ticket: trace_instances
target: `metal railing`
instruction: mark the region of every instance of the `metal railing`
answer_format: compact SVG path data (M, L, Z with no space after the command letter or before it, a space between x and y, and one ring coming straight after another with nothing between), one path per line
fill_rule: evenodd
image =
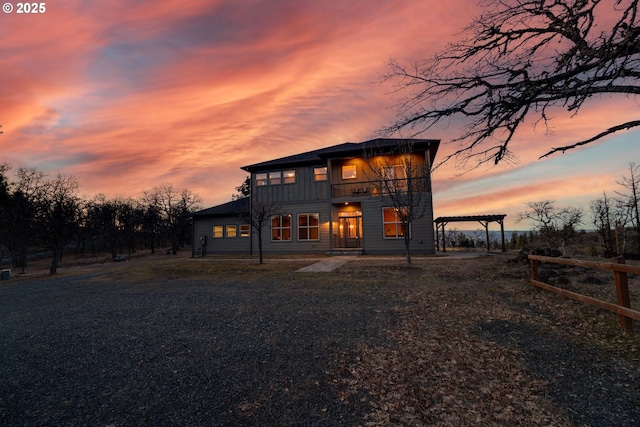
M335 184L331 186L332 190L332 198L376 197L389 191L390 189L402 191L406 191L409 183L409 179L406 178L402 179L396 179L389 181L376 180L372 181L363 181L348 183ZM420 187L414 184L420 180L421 186L427 189L427 178L420 178L422 179L413 178L414 189Z

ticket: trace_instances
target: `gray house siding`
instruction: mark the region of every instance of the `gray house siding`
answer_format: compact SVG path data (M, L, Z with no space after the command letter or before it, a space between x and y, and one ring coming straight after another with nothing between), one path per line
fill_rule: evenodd
M193 256L203 255L202 251L204 241L204 255L221 254L248 254L250 249L251 237L240 237L240 225L244 225L248 223L240 221L237 216L229 216L227 217L203 217L194 219L194 226L193 224L194 235ZM218 226L222 227L222 237L213 237L214 226ZM235 226L236 236L232 237L227 236L227 226Z
M361 202L362 210L362 218L364 239L363 240L363 253L368 254L382 254L401 253L405 251L404 238L385 238L383 227L383 207L393 207L392 203L389 199L372 197ZM425 200L426 208L423 217L411 223L411 241L410 245L412 253L423 254L434 254L434 233L432 207L432 199L429 193Z
M325 253L329 251L330 247L330 204L326 201L317 201L319 202L296 203L279 203L280 215L291 215L291 240L272 240L272 230L270 222L265 225L262 232L263 240L263 254L270 254L314 253ZM299 219L298 214L319 214L319 240L300 240ZM258 241L257 234L254 230L253 249L254 253L258 253Z
M413 148L411 158L417 155L418 165L426 166L423 174L429 180L429 167L433 162L439 144L438 140L421 139L417 140L378 139L359 143L347 143L255 164L241 168L251 174L251 197L241 202L235 201L194 213L194 254L226 254L240 253L257 255L258 251L258 233L251 228L251 237L240 237L239 228L241 224L239 213L249 214L249 200L256 207L260 202L277 207L280 215L291 215L291 227L273 238L271 221L267 220L262 231L263 254L326 253L335 249L346 250L361 249L364 254L396 254L405 252L404 238L385 238L383 223L383 207L393 207L392 202L381 196L386 191L383 187L389 169L393 172L395 182L404 180L394 173L402 165L398 148L409 142ZM432 197L430 191L423 200L426 205L424 216L411 224L411 249L412 253L435 254ZM319 214L318 240L301 239L299 214ZM237 237L213 238L213 228L217 226L237 225ZM326 180L316 181L313 169L327 167ZM207 235L206 245L198 247L201 237ZM286 176L289 171L295 171L295 182ZM355 165L355 177L352 169L342 167ZM258 176L264 179L258 185ZM356 236L353 230L359 230Z
M269 200L281 203L301 202L319 200L326 200L330 197L329 192L329 181L315 181L314 172L314 168L326 166L323 164L318 164L309 166L274 169L258 173L280 172L290 170L295 170L296 176L295 183L286 183L261 185L257 185L256 180L256 173L252 173L252 190L257 198L261 200Z

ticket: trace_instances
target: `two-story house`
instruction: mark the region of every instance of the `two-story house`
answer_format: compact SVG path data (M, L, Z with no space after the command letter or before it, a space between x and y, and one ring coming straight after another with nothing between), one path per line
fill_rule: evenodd
M248 214L257 207L266 207L270 214L262 229L263 254L321 253L348 251L369 254L405 253L405 234L410 238L412 253L435 254L430 170L439 145L439 140L415 139L376 139L360 143L347 143L245 166L241 169L250 173L251 196L197 212L193 215L194 255L219 254L257 254L258 242L256 230L251 227ZM405 212L402 199L412 204L414 214L408 224L398 212Z

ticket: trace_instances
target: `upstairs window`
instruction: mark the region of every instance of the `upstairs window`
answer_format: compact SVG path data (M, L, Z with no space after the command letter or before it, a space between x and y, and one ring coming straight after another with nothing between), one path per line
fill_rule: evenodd
M267 179L267 174L265 173L257 173L255 176L257 186L266 186L268 182Z
M325 181L328 179L327 168L328 167L318 167L314 168L314 177L315 181Z
M356 165L343 165L342 168L342 179L346 180L349 179L356 179L357 177Z
M269 185L277 185L281 184L282 180L282 173L281 171L278 171L274 172L269 172L268 177L269 175Z
M295 183L296 179L296 171L294 170L286 170L288 171L283 171L283 179L284 184L291 184Z

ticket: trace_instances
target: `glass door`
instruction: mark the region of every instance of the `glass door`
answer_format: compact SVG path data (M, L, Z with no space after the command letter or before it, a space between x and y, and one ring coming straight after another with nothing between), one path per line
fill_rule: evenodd
M361 248L361 242L362 230L361 217L341 217L339 223L339 240L338 245L342 248Z

